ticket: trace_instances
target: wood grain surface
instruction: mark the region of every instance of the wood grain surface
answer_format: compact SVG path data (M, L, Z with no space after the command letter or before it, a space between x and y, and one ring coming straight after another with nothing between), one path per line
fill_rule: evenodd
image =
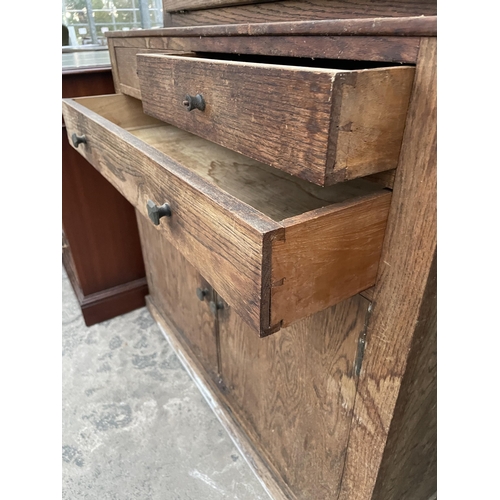
M313 20L295 12L295 21L280 22L258 21L250 19L242 23L232 22L221 24L223 18L220 14L221 9L213 10L220 22L213 23L205 22L203 26L170 27L133 31L115 31L106 33L107 38L157 37L227 36L241 35L248 36L281 35L291 36L302 35L317 35L326 36L330 35L397 36L413 36L422 37L428 36L435 37L437 32L437 18L436 14L389 18L391 17L370 16L366 18L355 18L339 19L331 15L324 19ZM262 11L269 6L280 9L280 2L261 4L251 8ZM237 11L242 12L244 8L238 7ZM209 15L210 11L206 11L201 14ZM373 1L371 5L376 5Z
M319 185L324 185L394 168L397 164L414 69L410 67L379 68L363 70L345 70L306 66L301 60L294 61L297 66L291 65L260 63L150 54L139 54L137 58L144 111L150 115L262 162ZM201 93L205 102L205 110L187 111L183 103L187 94L194 96Z
M291 228L284 251L276 253L288 263L279 270L281 284L286 282L286 291L298 297L310 270L312 278L308 288L322 285L309 309L303 307L296 310L303 314L310 314L373 285L374 267L378 261L376 247L380 247L387 202L374 202L371 197L389 199L379 184L358 180L322 190L282 173L276 175L270 167L257 164L248 166L245 158L236 161L225 149L214 144L166 125L142 113L139 101L124 95L116 95L63 102L69 133L86 134L87 143L78 149L143 215L147 215L146 204L149 199L159 206L168 201L173 215L162 220L154 231L160 231L245 319L261 337L279 330L282 320L287 324L300 317L288 308L280 307L280 311L289 311L293 318L280 317L278 323L273 323L271 282L276 259L272 257L273 243L284 237L286 224ZM293 270L293 258L303 258L308 237L312 242L326 240L320 260L323 264L334 256L329 266L338 269L337 282L321 277L321 266L314 264L314 253L322 247L309 244L311 255L304 262L311 267L301 274ZM350 226L356 233L356 245L352 245L352 239L332 228L344 227L350 217ZM339 213L339 225L320 222L328 219L330 213ZM284 219L283 224L270 218L268 214ZM328 287L332 288L324 299L323 295ZM162 139L158 140L157 134L159 127ZM307 236L301 236L301 225Z
M286 173L222 147L199 137L170 125L160 125L150 127L129 129L132 134L208 181L277 222L333 204L339 204L372 193L381 192L381 186L362 179L357 179L350 182L334 185L324 188L297 178Z
M332 122L330 131L325 184L328 184L387 171L397 167L414 74L414 68L396 67L353 72L339 75L334 81L333 94Z
M356 294L374 284L377 273L391 197L391 193L387 192L382 195L374 195L367 197L363 203L346 203L333 210L317 209L315 216L308 214L307 220L301 221L301 216L284 221L285 231L284 238L273 241L271 324L281 323L286 326L301 318L311 315Z
M157 53L177 54L180 52L175 50L149 49L138 47L113 47L115 55L115 72L117 75L118 85L115 87L123 93L139 99L141 98L139 79L137 73L137 53L148 53L152 52ZM181 55L187 55L183 51Z
M424 300L436 248L436 39L429 38L422 41L400 159L394 186L393 198L378 278L373 300L373 310L368 325L365 352L358 385L341 493L339 500L368 500L372 497L403 378L411 352L414 337L417 333L420 321L428 321L420 314L428 308ZM435 484L432 465L420 480L428 484L419 486L420 493ZM430 432L426 438L435 439Z
M349 60L378 61L404 63L415 63L420 41L419 37L383 36L374 37L366 36L304 36L264 35L260 36L220 36L202 37L198 36L182 37L149 36L125 38L120 37L108 39L117 47L141 47L158 51L173 50L191 52L213 52L239 54L252 54L276 56Z
M393 17L434 16L438 13L436 0L393 0L378 2L367 0L285 0L253 4L247 1L247 5L241 5L215 8L206 10L193 10L185 8L180 12L172 12L172 3L164 2L164 26L188 26L254 23L266 23L300 21L306 19L319 20L376 18ZM189 2L194 0L175 0L181 2Z
M354 400L356 380L355 365L359 339L363 333L368 301L356 296L264 339L255 338L232 308L226 308L219 313L223 390L224 397L245 432L274 472L286 486L283 490L289 498L308 500L334 498L338 493L343 467Z
M418 323L414 335L411 349L398 398L372 500L429 500L437 490L437 305L437 268L435 255L419 313Z
M203 270L205 278L224 295L257 331L261 328L260 315L262 276L263 270L262 257L265 235L282 230L281 226L253 208L228 194L137 138L123 128L134 116L142 113L139 101L125 95L117 95L100 100L93 98L63 101L63 107L69 135L74 132L85 133L89 143L80 151L105 178L109 180L143 215L147 216L146 201L151 200L159 206L168 201L172 210L172 216L165 219L157 227L183 254L188 261ZM142 114L148 120L154 120Z
M210 300L214 300L213 290L204 280L195 268L188 263L182 255L160 232L156 230L149 220L137 212L137 218L141 239L151 299L162 315L167 316L183 336L196 357L209 375L215 379L218 377L218 362L216 317L211 313L209 305ZM207 289L207 300L200 301L195 293L197 288Z
M169 11L189 10L206 9L229 5L233 6L236 5L243 5L247 4L269 2L275 0L166 0L163 2L164 10Z

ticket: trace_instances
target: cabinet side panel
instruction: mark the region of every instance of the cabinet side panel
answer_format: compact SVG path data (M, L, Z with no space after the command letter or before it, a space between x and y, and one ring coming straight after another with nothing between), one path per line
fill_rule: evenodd
M353 407L356 381L355 367L359 340L362 336L369 302L360 296L355 296L329 309L303 320L269 337L258 339L231 309L226 308L219 313L221 356L221 372L227 401L234 415L258 452L269 465L270 470L284 483L290 497L304 500L334 498L338 494Z
M386 235L373 300L373 309L367 329L366 346L358 386L341 493L339 500L368 500L372 497L403 378L405 374L414 336L422 319L420 314L437 244L436 229L437 210L436 101L436 38L422 39L400 159L396 176Z
M405 375L403 379L381 466L374 493L373 500L427 500L437 489L437 328L436 262L435 258L425 293Z

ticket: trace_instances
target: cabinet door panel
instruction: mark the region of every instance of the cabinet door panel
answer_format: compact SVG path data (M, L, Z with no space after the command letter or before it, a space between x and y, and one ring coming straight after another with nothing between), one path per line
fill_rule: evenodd
M210 375L215 377L218 373L216 331L216 321L209 304L213 297L214 292L201 276L167 240L148 219L136 212L141 239L151 300L160 312L173 323L194 354ZM201 302L197 295L197 288L207 290L207 294Z
M219 334L221 358L221 376L225 387L226 399L238 421L257 448L298 499L335 498L341 479L356 387L358 347L363 336L369 301L358 295L324 311L302 320L272 336L261 339L249 334L247 325L228 307L219 311Z

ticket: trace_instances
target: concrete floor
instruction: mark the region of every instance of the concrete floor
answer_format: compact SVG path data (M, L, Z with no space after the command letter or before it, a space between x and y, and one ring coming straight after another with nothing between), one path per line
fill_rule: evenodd
M268 496L178 360L148 311L144 308L91 327L86 327L70 283L63 268L62 368L63 384L63 427L62 431L63 499L128 500L136 499L201 500L237 499L242 500L269 500Z

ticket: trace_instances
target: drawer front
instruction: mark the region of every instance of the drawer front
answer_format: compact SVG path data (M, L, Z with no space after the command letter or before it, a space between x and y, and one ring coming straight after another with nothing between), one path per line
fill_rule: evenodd
M396 168L414 71L413 67L400 67L350 71L216 60L152 54L137 54L139 77L144 112L228 148L318 185L325 185Z
M145 216L149 218L153 228L169 241L207 280L247 324L262 337L301 318L328 307L373 285L376 277L390 202L390 193L367 181L359 181L323 188L298 180L169 125L164 124L142 113L141 102L125 95L114 95L63 101L63 112L70 140L76 137L74 147ZM215 181L209 183L196 169L202 164ZM155 221L152 212L161 206L164 216Z
M86 137L87 143L78 145L78 151L110 182L120 191L123 195L143 216L148 217L147 203L151 200L158 205L169 203L172 213L171 217L164 217L156 228L192 263L201 270L208 281L232 303L245 320L256 328L260 328L260 314L262 274L262 257L265 250L264 234L268 239L276 229L281 230L280 226L267 218L256 215L246 206L212 186L136 138L125 130L72 100L63 103L63 112L70 141L73 133ZM116 102L110 102L120 113L125 105L134 101L126 96L117 96ZM139 101L137 111L141 113Z

